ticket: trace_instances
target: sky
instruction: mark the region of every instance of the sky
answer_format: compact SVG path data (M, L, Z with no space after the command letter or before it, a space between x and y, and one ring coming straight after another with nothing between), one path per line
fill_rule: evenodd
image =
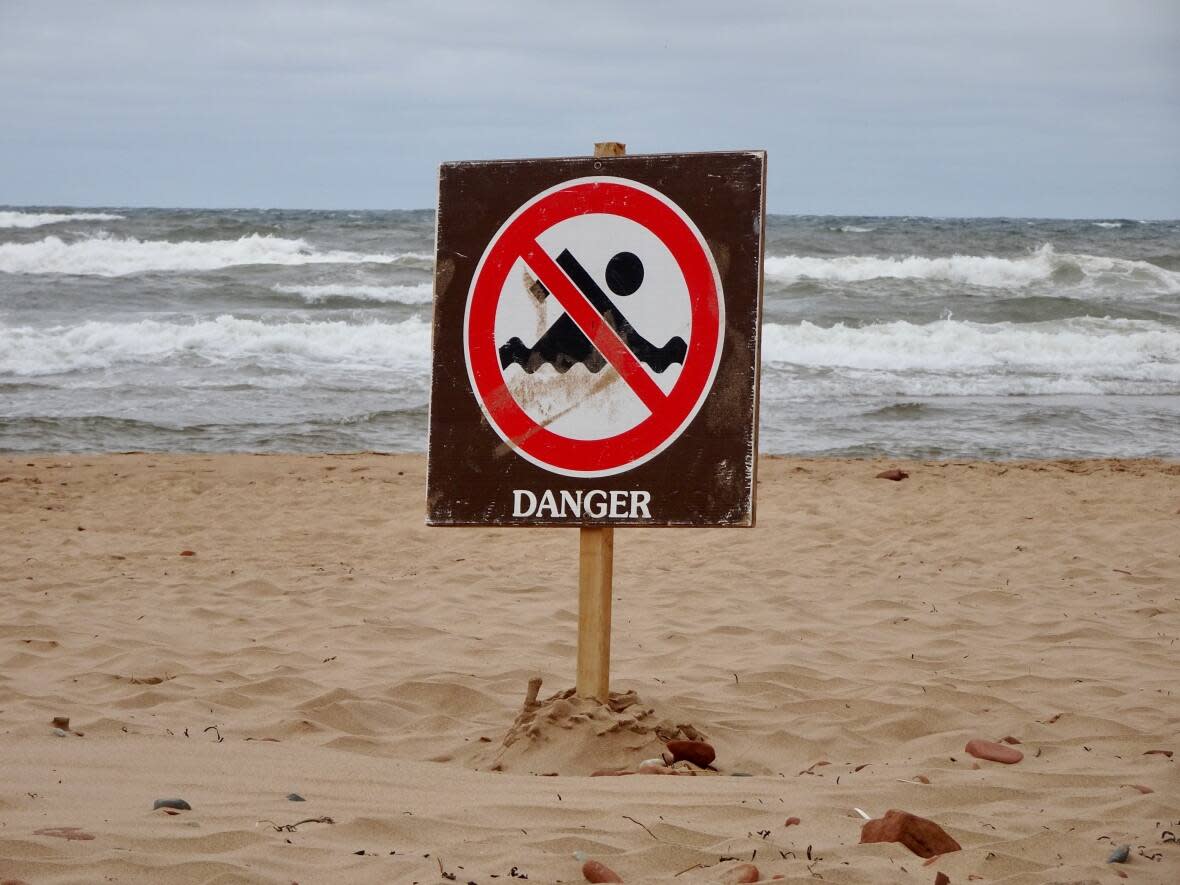
M72 2L0 0L0 205L339 208L425 208L434 206L440 161L586 154L595 141L620 140L634 153L745 149L768 150L768 210L796 214L1180 218L1180 2L1176 0L874 0L615 2L433 0L398 2Z

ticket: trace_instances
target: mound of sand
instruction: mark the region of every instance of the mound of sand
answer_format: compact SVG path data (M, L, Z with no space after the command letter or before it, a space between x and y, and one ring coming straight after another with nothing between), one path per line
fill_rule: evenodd
M635 770L643 761L661 758L668 740L706 740L706 736L689 722L676 722L676 717L656 714L655 709L644 705L635 691L611 692L607 702L578 697L572 688L556 693L542 701L536 700L543 680L534 677L531 681L522 709L499 743L484 739L461 761L483 770L545 775L585 775L613 770ZM684 763L678 768L688 771L694 767Z

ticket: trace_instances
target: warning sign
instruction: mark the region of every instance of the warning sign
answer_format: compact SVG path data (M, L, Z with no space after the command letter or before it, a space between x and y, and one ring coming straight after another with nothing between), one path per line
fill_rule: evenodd
M736 153L447 164L441 170L427 522L434 524L549 524L752 525L756 426L757 356L761 285L764 154Z

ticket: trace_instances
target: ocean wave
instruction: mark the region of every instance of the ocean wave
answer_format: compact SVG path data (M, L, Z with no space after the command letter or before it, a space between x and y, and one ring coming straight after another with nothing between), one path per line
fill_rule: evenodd
M1114 222L1106 222L1101 221L1097 222L1092 222L1093 226L1109 229L1120 228L1124 226L1123 222L1116 221Z
M1152 293L1180 293L1180 273L1168 270L1146 261L1069 253L1059 253L1048 243L1029 254L1015 259L990 256L955 255L948 257L909 256L905 257L849 256L831 258L800 256L771 256L766 259L766 274L776 280L789 283L805 280L844 282L861 282L884 278L940 281L998 289L1018 289L1049 280L1058 275L1068 278L1072 275L1093 284L1128 283Z
M125 216L107 213L94 213L82 212L65 214L57 213L36 213L16 211L0 211L0 228L30 228L65 222L80 221L103 221L122 220Z
M1053 322L1026 324L1001 323L987 324L949 320L920 325L899 321L861 327L766 324L763 337L763 360L767 366L790 370L807 369L809 378L834 373L844 378L856 377L864 387L850 387L848 393L864 392L923 395L983 393L1180 393L1180 329L1145 320L1079 318Z
M145 272L214 270L239 265L276 265L390 263L406 260L414 261L431 260L430 256L416 254L372 254L335 250L318 250L303 240L254 234L233 240L171 242L101 235L69 243L53 235L36 242L24 244L12 243L0 244L0 272L24 274L57 274L113 277Z
M87 322L75 326L44 328L0 326L0 375L31 377L141 365L156 366L180 363L187 365L222 365L245 364L313 372L316 366L353 371L369 369L406 369L426 373L430 354L430 326L417 316L397 323L369 323L360 325L337 322L268 323L226 315L202 322L180 323L146 320L131 323Z
M271 290L277 293L299 296L309 304L338 299L346 299L408 305L426 305L431 303L433 298L433 286L429 282L415 285L392 285L388 286L337 284L309 285L275 285Z

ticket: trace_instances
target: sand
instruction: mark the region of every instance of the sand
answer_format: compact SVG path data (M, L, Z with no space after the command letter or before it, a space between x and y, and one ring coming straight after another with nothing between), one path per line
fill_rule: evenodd
M0 458L0 877L33 883L170 882L582 882L576 851L605 862L631 883L717 883L738 858L788 882L931 883L941 871L953 882L1057 883L1180 882L1180 759L1149 750L1180 751L1180 464L1159 462L911 463L762 459L755 530L621 530L617 533L613 688L637 698L615 712L557 698L504 745L532 676L543 677L542 701L574 684L577 531L424 528L424 459L417 456L164 456L134 455ZM593 769L634 765L661 747L660 726L695 726L717 747L716 771L692 777L585 777ZM927 864L897 843L859 845L859 807L876 818L895 807L935 820L964 846ZM968 740L1008 737L1025 756L1014 766L978 760L963 752ZM193 808L172 816L151 807L160 798L183 797ZM1113 846L1131 845L1127 865L1104 863ZM888 466L910 472L901 483L873 478ZM55 715L84 736L53 734Z

